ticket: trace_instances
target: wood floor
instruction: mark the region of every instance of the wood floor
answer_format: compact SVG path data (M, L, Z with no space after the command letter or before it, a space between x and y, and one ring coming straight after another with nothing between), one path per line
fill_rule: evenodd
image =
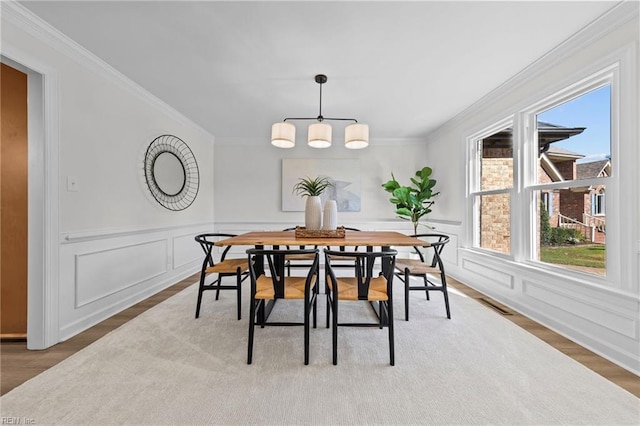
M25 342L3 341L0 346L0 393L4 394L102 337L143 312L186 288L198 279L198 275L193 275L165 290L106 320L66 341L42 351L27 351ZM537 323L517 313L474 290L450 278L449 285L467 296L477 299L482 303L499 312L503 311L504 317L607 379L640 398L640 378L632 373L580 346Z

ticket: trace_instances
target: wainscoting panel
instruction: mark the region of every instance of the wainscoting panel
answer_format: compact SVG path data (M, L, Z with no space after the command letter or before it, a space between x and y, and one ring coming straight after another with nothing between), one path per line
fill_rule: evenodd
M168 241L163 239L133 245L86 253L76 255L76 280L75 309L79 308L100 299L159 276L167 272L167 266L166 257Z
M190 233L174 237L173 238L172 252L173 269L178 269L195 263L199 264L203 261L204 253L199 243L194 240L194 234Z
M640 305L638 296L618 289L594 285L568 274L560 274L526 266L506 259L491 258L477 251L463 248L458 248L462 267L458 269L454 267L447 270L449 275L456 279L604 357L636 374L640 374ZM506 285L509 276L513 285Z
M638 339L638 324L637 319L629 315L625 315L625 311L620 307L616 310L602 304L597 304L600 300L595 298L591 299L586 299L580 294L575 294L566 293L556 287L547 284L528 281L523 281L523 294L527 297L533 298L536 301L557 309L561 309L565 314L568 313L588 322L588 328L597 327L606 327L610 332L618 333L634 339Z
M213 229L213 224L203 224L152 229L122 229L62 235L60 247L59 326L60 340L65 340L82 331L199 271L202 259L201 249L194 239L195 235Z
M508 273L502 272L488 265L483 264L467 259L463 259L462 263L462 267L466 272L481 276L485 278L494 284L497 284L505 288L512 290L514 289L514 276Z

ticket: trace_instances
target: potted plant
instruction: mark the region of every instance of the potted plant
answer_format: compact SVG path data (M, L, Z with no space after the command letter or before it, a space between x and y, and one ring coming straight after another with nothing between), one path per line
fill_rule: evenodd
M327 177L317 177L313 178L307 177L305 178L299 178L299 181L293 186L293 191L296 195L305 196L307 197L305 205L305 228L308 230L319 230L322 226L322 204L319 196L329 187L334 186Z
M392 179L381 185L385 190L393 195L389 200L396 208L396 213L400 219L409 220L413 223L414 231L416 235L420 219L432 211L430 207L434 204L432 198L440 193L432 191L437 181L430 178L433 170L429 167L424 167L415 173L415 177L410 178L411 182L414 186L401 186L392 173Z

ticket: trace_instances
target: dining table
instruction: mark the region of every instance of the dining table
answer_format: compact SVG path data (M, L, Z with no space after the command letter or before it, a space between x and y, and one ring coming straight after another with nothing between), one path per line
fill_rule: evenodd
M297 236L295 230L287 231L252 231L217 241L215 246L285 246L290 245L344 246L355 246L373 248L377 247L386 248L393 246L425 246L425 241L394 231L361 231L345 230L344 237L307 236L303 237Z
M269 246L276 248L283 246L300 246L337 247L341 246L350 247L363 247L368 251L380 250L384 251L394 247L408 247L429 245L425 241L394 231L360 231L344 230L344 236L298 236L294 229L289 231L252 231L217 241L215 246L248 246L258 248ZM378 305L371 303L377 315L382 316L382 323L386 322L385 314ZM263 263L257 260L255 267L257 273L263 272ZM389 262L383 262L380 269L386 273L391 266ZM259 314L268 316L273 304L268 305L266 312Z

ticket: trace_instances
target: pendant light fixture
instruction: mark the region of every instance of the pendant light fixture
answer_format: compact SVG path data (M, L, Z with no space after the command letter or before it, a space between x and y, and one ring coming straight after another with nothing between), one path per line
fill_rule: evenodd
M331 146L332 140L332 126L323 122L327 120L334 121L351 121L355 122L345 128L345 147L351 149L360 149L368 146L369 134L368 125L358 123L357 119L349 118L333 118L323 117L322 112L322 85L327 82L327 76L322 74L315 75L315 82L320 85L319 113L318 117L291 118L286 118L281 122L273 124L272 129L271 143L276 147L285 148L291 148L295 146L295 126L287 121L290 120L314 120L318 121L308 126L308 145L315 148L326 148Z

